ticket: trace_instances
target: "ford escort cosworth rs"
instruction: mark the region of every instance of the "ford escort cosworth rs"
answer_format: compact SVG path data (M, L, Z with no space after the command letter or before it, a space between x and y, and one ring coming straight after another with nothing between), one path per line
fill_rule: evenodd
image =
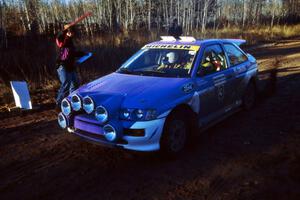
M242 50L239 46L247 41L234 39L221 39L197 40L192 37L182 37L178 40L173 37L165 36L161 40L146 45L129 59L115 72L100 78L82 86L63 100L61 104L61 112L58 116L58 122L60 126L75 135L94 143L138 151L155 151L159 150L171 154L175 154L183 150L193 129L200 130L210 126L232 114L240 108L251 109L255 102L257 67L256 59Z

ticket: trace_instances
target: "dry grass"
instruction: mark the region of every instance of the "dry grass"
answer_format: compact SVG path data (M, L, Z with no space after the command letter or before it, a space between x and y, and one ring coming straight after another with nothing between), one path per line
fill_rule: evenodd
M242 29L238 27L232 27L215 30L211 29L207 30L205 34L198 33L194 34L199 38L242 38L247 40L248 44L252 45L255 44L263 42L270 42L274 41L278 39L287 38L297 36L299 36L300 30L300 24L296 25L277 25L272 28L268 27L270 26L253 27L245 29Z

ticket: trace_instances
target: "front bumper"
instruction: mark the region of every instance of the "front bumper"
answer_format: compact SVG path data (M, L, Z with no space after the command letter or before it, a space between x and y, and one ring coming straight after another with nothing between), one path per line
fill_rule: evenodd
M138 122L128 123L128 121L118 121L114 123L114 126L120 126L117 128L118 132L118 138L116 141L112 142L107 141L104 136L104 132L102 126L95 120L84 115L83 116L75 116L74 121L74 128L71 132L80 137L90 142L106 146L118 147L131 150L142 151L154 151L159 150L160 146L159 142L163 129L166 118L162 118L150 121L142 121ZM123 134L123 129L144 129L144 136L132 136Z

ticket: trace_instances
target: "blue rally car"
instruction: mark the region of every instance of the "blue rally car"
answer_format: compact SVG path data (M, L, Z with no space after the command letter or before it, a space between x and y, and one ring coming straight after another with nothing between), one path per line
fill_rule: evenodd
M92 142L100 144L138 151L154 151L159 150L171 154L175 154L183 150L190 136L220 121L241 108L249 109L255 104L257 68L257 63L254 57L244 52L239 46L245 42L244 40L228 39L197 40L192 37L183 37L179 39L169 36L163 36L162 40L148 44L130 58L115 72L100 78L79 88L61 102L62 111L58 116L58 122L61 127L78 136Z

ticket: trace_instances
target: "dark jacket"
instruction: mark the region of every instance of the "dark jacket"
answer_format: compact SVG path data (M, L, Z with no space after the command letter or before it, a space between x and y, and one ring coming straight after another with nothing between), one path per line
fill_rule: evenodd
M168 34L171 36L173 36L178 39L180 35L181 36L183 32L183 31L181 26L173 23L172 26L171 25L168 31Z
M57 53L56 64L58 68L61 64L62 65L65 67L66 71L71 72L75 71L75 62L77 57L81 57L85 54L83 52L77 51L76 50L74 46L73 41L71 37L67 37L65 32L59 32L56 39L56 44L58 48Z

